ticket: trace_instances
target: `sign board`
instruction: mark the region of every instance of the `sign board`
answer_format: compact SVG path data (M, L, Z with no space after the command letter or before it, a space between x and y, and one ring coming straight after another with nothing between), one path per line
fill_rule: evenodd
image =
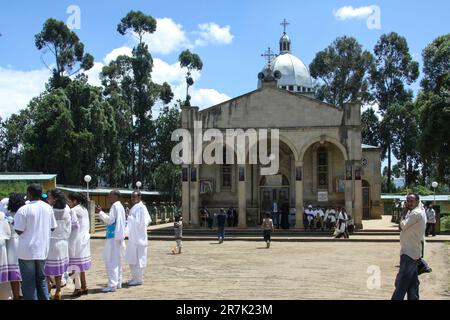
M319 191L318 194L318 201L321 202L327 202L328 200L328 192L326 191Z

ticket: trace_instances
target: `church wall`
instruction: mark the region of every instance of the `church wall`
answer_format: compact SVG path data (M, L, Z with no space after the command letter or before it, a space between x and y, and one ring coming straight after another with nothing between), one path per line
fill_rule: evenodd
M362 165L362 179L367 181L370 185L371 214L371 218L376 219L381 219L382 211L382 205L380 196L381 194L381 172L380 149L364 149L362 153L362 158L367 160L367 165Z
M329 105L316 100L287 92L287 91L275 88L265 88L205 110L200 111L203 123L203 128L270 128L324 126L339 126L341 122L343 111Z

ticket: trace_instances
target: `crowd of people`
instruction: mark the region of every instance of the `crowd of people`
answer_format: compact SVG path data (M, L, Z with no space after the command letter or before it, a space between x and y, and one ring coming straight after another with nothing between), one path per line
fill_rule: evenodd
M87 208L88 204L86 197L81 193L73 192L66 196L60 189L53 189L43 193L40 184L32 184L28 186L26 196L14 192L0 202L0 283L10 283L13 299L38 300L62 300L61 288L72 282L75 288L71 296L75 298L89 293L85 274L91 267L90 236L90 220ZM105 246L103 255L107 272L108 284L102 291L111 292L122 287L122 272L121 261L123 257L128 264L133 278L126 283L130 286L143 284L143 275L147 262L147 226L152 222L147 209L141 200L141 195L139 191L132 192L131 200L133 204L127 215L120 201L120 192L114 189L109 195L112 206L108 213L103 212L100 206L96 206L96 211L107 226ZM123 240L128 236L128 246ZM54 294L50 294L54 288Z
M315 231L317 230L326 231L334 231L333 235L337 238L343 237L345 238L349 238L349 234L353 233L354 229L354 222L351 216L346 212L345 208L333 207L324 208L317 206L308 205L308 207L304 210L304 214L303 219L305 232L307 230Z

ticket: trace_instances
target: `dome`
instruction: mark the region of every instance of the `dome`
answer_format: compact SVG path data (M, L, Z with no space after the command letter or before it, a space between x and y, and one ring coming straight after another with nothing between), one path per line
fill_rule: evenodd
M309 70L301 60L291 54L291 41L285 30L286 27L289 23L285 20L281 23L284 27L284 31L279 41L279 54L272 59L273 55L270 51L270 46L268 49L268 53L261 55L268 58L269 62L264 67L262 71L262 77L258 76L260 80L258 82L258 88L262 87L261 79L276 78L278 87L293 92L300 93L313 94L313 86ZM280 78L273 76L275 71L279 71L282 74Z
M289 53L284 53L277 56L268 64L266 64L262 72L266 73L270 71L272 74L277 70L281 72L281 78L277 80L277 86L295 92L312 92L312 82L309 70L301 60ZM262 87L261 79L258 83L258 88Z

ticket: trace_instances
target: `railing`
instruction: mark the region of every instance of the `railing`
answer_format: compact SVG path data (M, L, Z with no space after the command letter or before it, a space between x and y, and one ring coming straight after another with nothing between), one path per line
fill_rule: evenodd
M160 202L162 203L157 203L147 204L147 208L152 221L150 225L154 225L168 223L173 222L175 214L181 211L180 207L179 207L174 203L164 202ZM100 232L105 231L106 227L102 221L97 213L95 213L94 218L94 232Z

